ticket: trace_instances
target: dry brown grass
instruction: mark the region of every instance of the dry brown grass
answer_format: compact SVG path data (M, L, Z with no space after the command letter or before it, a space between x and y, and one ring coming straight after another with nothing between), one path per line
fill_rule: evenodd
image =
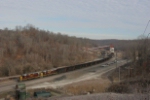
M91 79L93 80L88 80L76 83L71 84L64 87L63 89L67 94L76 95L84 94L91 93L100 93L105 92L105 91L108 87L110 85L110 81L106 80L98 79Z
M112 84L107 90L107 92L111 92L120 93L130 93L130 90L128 85L126 84Z
M2 99L3 100L2 98L4 98L4 100L16 100L14 99L15 97L15 91L9 91L1 93L0 94L0 100Z

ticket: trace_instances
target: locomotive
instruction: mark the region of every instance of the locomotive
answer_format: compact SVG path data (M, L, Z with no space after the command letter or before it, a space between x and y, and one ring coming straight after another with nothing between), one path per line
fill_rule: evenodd
M105 58L96 60L83 63L75 65L63 67L53 68L55 69L45 70L43 71L30 73L21 75L19 78L19 81L23 81L37 78L41 78L46 76L50 76L53 75L67 72L79 69L88 67L94 65L104 62L112 58L114 54L112 53L110 54L106 57Z

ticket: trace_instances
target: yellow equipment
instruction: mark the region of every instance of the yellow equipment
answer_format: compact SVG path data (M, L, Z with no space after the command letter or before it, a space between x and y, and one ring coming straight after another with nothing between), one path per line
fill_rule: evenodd
M22 77L21 75L19 79L21 82L23 78Z
M43 77L43 73L40 73L40 77Z

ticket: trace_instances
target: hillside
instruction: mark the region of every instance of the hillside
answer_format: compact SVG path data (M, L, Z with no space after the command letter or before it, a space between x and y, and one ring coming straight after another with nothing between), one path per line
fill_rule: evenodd
M107 39L105 40L92 40L93 43L99 45L106 45L113 44L114 45L116 49L124 51L127 49L131 48L132 46L136 45L136 44L138 40L123 40L111 39Z
M55 33L43 30L41 30L30 25L28 25L24 27L18 27L14 30L10 30L6 28L2 30L1 28L0 33L0 76L7 76L32 72L37 71L49 69L58 67L63 66L79 63L86 61L91 60L95 57L87 52L86 52L85 48L90 47L91 45L90 40L86 39L78 38L74 37L70 37L66 35L62 35L59 33Z

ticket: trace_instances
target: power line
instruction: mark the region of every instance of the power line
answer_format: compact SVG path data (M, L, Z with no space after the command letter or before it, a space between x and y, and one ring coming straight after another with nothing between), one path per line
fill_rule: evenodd
M149 24L150 20L149 20L144 31L143 35L144 35Z

